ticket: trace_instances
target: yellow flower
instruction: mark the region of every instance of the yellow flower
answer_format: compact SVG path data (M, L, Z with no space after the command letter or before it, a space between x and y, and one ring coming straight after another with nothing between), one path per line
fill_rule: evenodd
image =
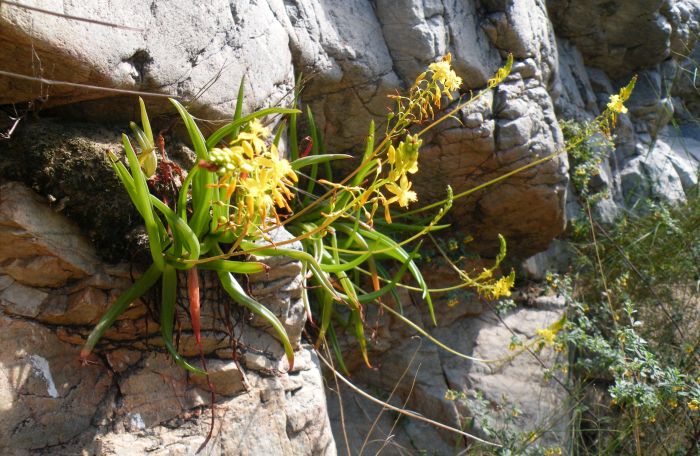
M610 96L610 98L607 107L610 111L617 113L621 113L623 114L628 112L628 109L624 106L624 102L619 95L615 94Z
M248 125L248 132L240 132L236 141L242 140L242 146L246 149L246 153L252 158L252 153L251 148L257 153L259 154L266 151L266 147L265 140L270 136L270 130L262 125L258 119L253 119Z
M700 410L700 401L696 400L698 399L692 399L688 404L688 408L692 411L697 411L699 408Z
M439 82L443 87L445 94L452 99L451 92L458 90L462 84L462 78L458 77L451 67L451 54L449 53L443 57L441 61L433 63L429 65L429 70L432 71L432 82Z
M412 202L417 201L417 194L413 191L409 190L412 186L405 174L400 177L399 186L392 182L386 185L388 190L395 195L387 201L387 205L397 201L401 207L408 207L409 203Z
M261 173L256 177L249 177L241 182L241 186L245 191L245 198L246 208L248 212L248 217L255 217L256 213L260 215L262 220L266 218L268 211L273 207L274 203L273 199L269 192L270 189L266 180L266 173Z

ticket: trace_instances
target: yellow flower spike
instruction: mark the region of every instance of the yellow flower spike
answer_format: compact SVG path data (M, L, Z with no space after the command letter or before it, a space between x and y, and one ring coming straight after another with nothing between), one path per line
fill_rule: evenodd
M433 102L439 107L441 92L443 93L451 99L453 99L452 92L456 91L462 86L462 78L458 77L451 67L451 54L449 53L438 62L433 63L429 65L429 69L432 73L432 82L442 84L442 92L438 87L434 88L434 93Z

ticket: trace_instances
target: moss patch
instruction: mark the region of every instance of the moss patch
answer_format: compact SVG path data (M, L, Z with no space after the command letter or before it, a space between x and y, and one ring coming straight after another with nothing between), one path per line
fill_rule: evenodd
M53 203L53 207L75 221L96 246L101 257L108 261L116 261L131 257L138 249L130 234L141 221L111 168L106 151L111 150L120 155L119 131L83 123L62 123L50 121L39 121L23 125L10 140L0 143L0 181L10 180L23 182Z

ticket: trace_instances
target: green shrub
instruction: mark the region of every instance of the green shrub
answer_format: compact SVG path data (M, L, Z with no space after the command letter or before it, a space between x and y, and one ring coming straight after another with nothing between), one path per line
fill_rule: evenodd
M597 384L607 390L609 403L582 409L576 444L580 454L697 454L700 435L700 367L699 359L700 335L700 198L696 191L684 206L674 207L650 203L643 214L627 213L613 227L605 228L589 217L573 235L574 275L551 278L558 291L566 294L569 302L568 321L558 338L572 347L572 373L584 393Z

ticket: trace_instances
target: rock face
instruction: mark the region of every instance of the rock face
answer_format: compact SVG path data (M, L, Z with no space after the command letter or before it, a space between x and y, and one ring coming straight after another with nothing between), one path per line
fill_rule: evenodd
M135 452L193 453L208 431L208 384L174 369L159 349L158 327L144 303L135 306L108 336L101 359L81 368L74 365L76 348L107 305L131 282L130 270L102 263L106 251L127 259L138 239L137 218L117 186L103 155L138 112L134 91L143 92L157 130L170 128L176 115L162 95L178 97L200 118L216 121L230 116L239 82L245 76L246 110L291 102L296 75L303 75L302 102L311 108L331 152L359 151L373 118L382 132L389 94L405 89L428 64L448 52L465 84L462 95L481 89L510 53L515 57L512 74L502 83L425 136L416 182L420 204L441 200L449 184L457 195L549 155L554 158L456 201L450 215L455 237L473 236L476 251L492 257L499 232L508 240L509 254L522 258L545 249L581 211L569 177L560 120L588 121L604 110L609 98L636 73L638 85L615 131L615 151L603 165L594 185L609 194L594 206L596 216L609 223L622 211L652 201L682 202L697 185L700 160L700 130L691 122L700 115L700 98L695 74L700 56L700 5L694 0L398 0L305 0L158 2L148 6L66 0L41 2L42 11L5 3L0 6L0 134L0 181L21 181L53 202L52 208L69 216L99 249L100 259L70 224L15 185L1 187L0 299L5 350L0 357L0 435L10 435L1 452L70 452L81 447L109 455ZM217 423L209 454L319 454L335 452L323 403L319 370L311 350L300 343L297 370L285 374L279 344L254 321L228 329L219 321L226 303L211 287L212 313L203 315L206 351L217 395ZM459 428L468 416L490 416L491 422L471 422L472 431L484 437L489 429L533 429L546 415L555 416L564 394L556 379L545 385L536 360L526 354L496 368L465 361L416 340L404 324L370 312L377 323L371 349L379 371L364 370L352 349L346 353L356 381L388 393L398 384L392 400ZM496 320L481 301L463 294L435 299L440 327L431 332L460 351L487 358L507 353L511 329L527 339L559 317L560 307L543 302ZM455 437L419 423L400 424L383 412L373 428L374 407L343 394L350 452L410 448L453 454ZM304 320L297 263L274 265L281 275L261 278L252 287L280 315L299 344ZM525 265L535 278L566 256L557 244ZM406 297L406 314L428 328L425 305L416 296ZM184 318L180 348L190 357L197 353ZM566 444L564 430L554 426L543 442L553 446ZM342 412L329 402L340 449L346 447L338 423ZM494 412L509 401L523 410L517 418ZM558 355L544 350L541 358L551 365ZM170 154L177 143L177 132L167 139ZM432 279L439 283L443 275L437 267ZM517 391L504 401L503 390ZM232 330L240 345L231 347ZM239 365L230 359L241 350ZM178 146L185 162L188 149Z
M676 203L684 201L697 182L698 152L694 137L695 127L689 122L693 117L697 91L687 69L694 66L693 53L700 24L700 6L697 2L671 1L598 3L594 2L567 2L549 1L548 6L555 30L563 38L559 39L560 69L556 92L562 94L554 102L561 117L583 120L589 119L604 109L609 97L634 73L638 73L638 82L629 103L629 114L621 118L615 133L614 150L600 175L599 189L609 194L594 208L601 220L611 223L620 208L633 208L649 200ZM578 211L574 202L571 216L576 217Z
M134 303L106 335L98 353L83 367L78 361L79 349L89 331L109 305L132 281L129 266L108 266L98 259L93 249L73 224L54 212L30 190L16 183L0 186L0 338L4 348L0 357L0 453L16 455L90 452L97 454L193 454L204 441L211 422L211 386L216 393L214 434L204 454L336 454L326 412L322 380L317 359L310 348L300 344L299 334L304 323L299 263L273 263L274 281L251 276L253 293L283 320L297 348L295 369L288 373L281 345L267 331L248 324L244 312L221 295L207 276L203 276L202 344L210 373L209 379L189 375L162 352L158 326L146 302ZM184 308L179 310L181 327L180 352L187 357L198 354Z

